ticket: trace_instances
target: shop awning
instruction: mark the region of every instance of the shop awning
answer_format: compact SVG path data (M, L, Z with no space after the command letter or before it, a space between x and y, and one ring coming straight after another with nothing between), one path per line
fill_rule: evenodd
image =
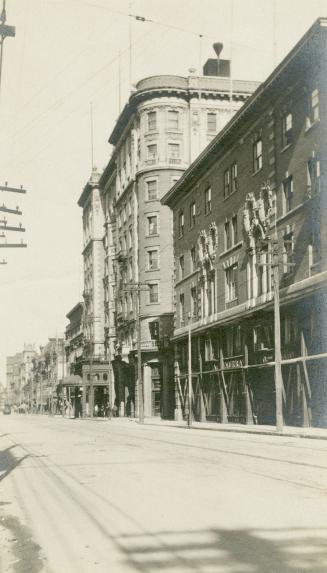
M62 384L64 386L82 386L83 383L82 378L78 375L69 375L71 376L67 376L63 379Z

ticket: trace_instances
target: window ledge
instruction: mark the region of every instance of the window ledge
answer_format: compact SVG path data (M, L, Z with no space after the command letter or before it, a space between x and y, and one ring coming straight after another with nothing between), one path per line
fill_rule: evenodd
M240 241L228 249L222 252L219 256L219 258L221 258L225 256L230 254L233 251L239 248L243 245L243 241Z
M277 224L283 221L294 214L298 211L302 209L307 203L310 199L308 199L308 200L301 203L289 211L285 213L280 217L276 219L276 222ZM273 227L274 225L274 224L270 226Z
M293 143L294 142L292 142L288 144L283 147L280 151L280 153L284 153L286 151L290 148L292 147Z
M152 234L148 235L150 234L145 235L145 238L148 238L159 237L159 233L155 233L157 234Z
M160 200L157 198L153 199L148 199L144 201L146 203L150 203L157 202Z
M160 271L160 267L156 267L158 268L150 269L149 268L145 270L146 273L158 271Z
M320 124L320 118L316 120L305 128L305 132L304 132L305 134L309 132L310 130L314 128Z
M252 173L252 177L253 177L255 176L263 170L263 167L260 168Z
M236 191L233 191L224 198L223 201L227 201L231 196L235 195L238 191L238 189L234 190Z
M197 270L195 270L184 277L176 281L175 285L176 287L180 285L187 280L191 278L195 275L197 275L199 271Z

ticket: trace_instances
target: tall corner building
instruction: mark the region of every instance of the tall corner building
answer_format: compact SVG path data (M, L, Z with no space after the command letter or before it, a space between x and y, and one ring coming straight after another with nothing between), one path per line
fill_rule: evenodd
M103 272L104 359L110 364L109 373L112 378L112 397L120 415L135 416L138 410L137 353L137 318L139 313L140 320L142 367L145 416L160 415L166 419L174 416L174 383L173 362L169 342L173 327L174 294L173 219L169 208L161 204L160 200L176 182L185 170L242 105L257 87L257 82L230 80L228 60L208 60L204 68L204 75L186 77L169 75L153 76L139 81L119 116L108 142L113 146L112 156L98 182L103 213ZM85 281L91 281L92 271L85 265ZM80 204L85 212L86 202L80 200ZM91 210L93 203L88 199ZM97 271L102 272L100 264Z

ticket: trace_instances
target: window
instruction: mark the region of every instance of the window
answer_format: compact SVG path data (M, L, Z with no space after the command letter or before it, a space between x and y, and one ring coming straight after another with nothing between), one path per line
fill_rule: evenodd
M233 245L236 245L238 241L238 234L237 219L237 215L234 215L232 218L232 237Z
M196 206L195 202L192 202L190 206L190 226L191 228L195 226L196 222Z
M184 213L182 212L179 213L178 225L179 237L182 237L184 233Z
M197 317L197 292L196 287L192 287L191 290L191 312L193 317Z
M207 311L208 315L210 315L215 312L215 271L212 271L208 277L207 286L207 294L206 292L207 300Z
M241 354L242 350L242 332L241 325L235 325L227 328L227 331L225 336L226 340L226 351L227 357L237 356Z
M117 217L118 227L119 229L121 226L121 213L119 212Z
M149 303L158 303L159 299L158 284L156 283L151 283L153 284L149 284Z
M131 291L129 294L129 304L130 312L134 311L133 310L133 294Z
M128 202L128 216L130 217L132 213L132 198L130 198Z
M170 110L168 112L168 122L167 126L169 130L178 130L179 128L179 113L178 111Z
M133 245L133 236L132 227L129 227L129 243L131 249Z
M206 215L210 213L211 213L212 208L211 195L211 189L209 186L205 191L205 213Z
M149 327L151 340L158 340L159 338L159 323L158 321L154 321L150 323L149 322Z
M158 261L158 251L156 250L150 250L152 251L148 251L148 269L151 270L156 270L159 268Z
M217 130L217 118L216 113L208 112L207 115L207 131L215 133Z
M290 113L286 113L282 118L282 146L283 148L290 144L291 143L293 139L292 124L292 114Z
M180 145L175 143L169 143L168 146L168 156L169 160L174 159L179 159L180 157Z
M234 162L231 167L231 191L232 193L236 192L238 188L237 171L237 164L238 163Z
M151 144L147 146L147 154L148 160L154 161L157 157L157 145L155 144Z
M184 276L184 255L181 255L179 258L179 279L181 280Z
M148 235L157 235L158 233L158 226L157 217L156 215L152 215L152 216L147 217L148 225Z
M270 256L268 252L268 246L262 246L260 254L258 258L257 273L258 296L260 296L268 292L270 292L271 288L271 277L270 268L271 268L269 264L270 260Z
M126 222L126 217L127 213L126 209L126 205L125 204L122 211L123 221L124 222Z
M224 198L228 197L230 194L230 172L228 168L224 173Z
M180 319L180 323L184 323L185 321L185 300L184 293L181 293L179 297L179 305Z
M273 348L273 334L271 325L259 325L254 328L253 333L253 337L254 347L255 351L266 350Z
M238 294L237 290L238 282L237 284L238 272L238 266L239 265L235 264L233 266L229 267L225 270L226 282L226 302L229 302L234 300L237 299Z
M314 124L315 122L319 121L319 94L318 89L314 89L311 93L310 95L309 102L309 107L307 121L307 128Z
M255 143L253 147L253 168L254 172L255 172L259 171L262 167L263 162L262 161L262 140L260 139L255 142Z
M157 181L155 180L151 180L153 181L148 181L146 182L147 190L147 200L149 200L149 201L157 199Z
M129 279L132 280L133 276L133 261L131 256L129 259Z
M125 232L123 236L123 249L126 253L127 249L127 233Z
M283 243L283 270L284 274L291 274L294 270L294 235L293 231L284 234Z
M232 240L231 225L230 221L227 221L225 224L224 228L225 230L225 249L227 250L231 248L232 246Z
M293 205L293 180L292 176L288 176L283 182L283 186L284 208L284 212L287 212L291 210Z
M320 230L318 225L315 221L313 224L313 228L310 239L309 250L309 267L311 275L319 271L320 257Z
M157 115L156 111L152 111L147 114L148 126L148 130L151 131L156 130L157 128Z
M191 268L191 272L194 272L196 269L196 248L193 246L190 251Z
M308 161L307 168L307 192L308 198L312 196L320 190L320 161L316 158L312 158Z

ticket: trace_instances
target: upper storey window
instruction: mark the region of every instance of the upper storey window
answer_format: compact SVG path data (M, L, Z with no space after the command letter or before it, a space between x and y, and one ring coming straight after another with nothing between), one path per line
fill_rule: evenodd
M293 139L292 122L292 115L291 113L287 113L283 115L282 120L282 146L283 148L287 146L291 143Z
M169 160L179 160L180 158L180 145L177 143L169 143L168 146L168 156Z
M254 143L253 148L253 169L254 173L258 171L262 168L263 163L262 156L262 141L263 140L259 139Z
M146 181L147 191L147 200L149 201L156 200L158 195L157 194L157 180Z
M217 130L217 117L216 113L208 112L207 115L207 131L213 133L215 133Z
M147 159L150 161L155 161L157 158L157 145L155 144L151 144L147 146Z
M319 120L319 93L318 89L314 89L311 93L309 99L309 103L308 101L309 106L307 120L307 128L308 128Z
M169 130L178 130L179 128L179 112L174 110L168 110L168 119L167 126Z
M211 213L212 208L211 193L211 189L209 186L205 191L205 213L206 215L210 213Z
M147 125L148 131L155 131L157 128L157 113L156 111L152 111L147 114Z

